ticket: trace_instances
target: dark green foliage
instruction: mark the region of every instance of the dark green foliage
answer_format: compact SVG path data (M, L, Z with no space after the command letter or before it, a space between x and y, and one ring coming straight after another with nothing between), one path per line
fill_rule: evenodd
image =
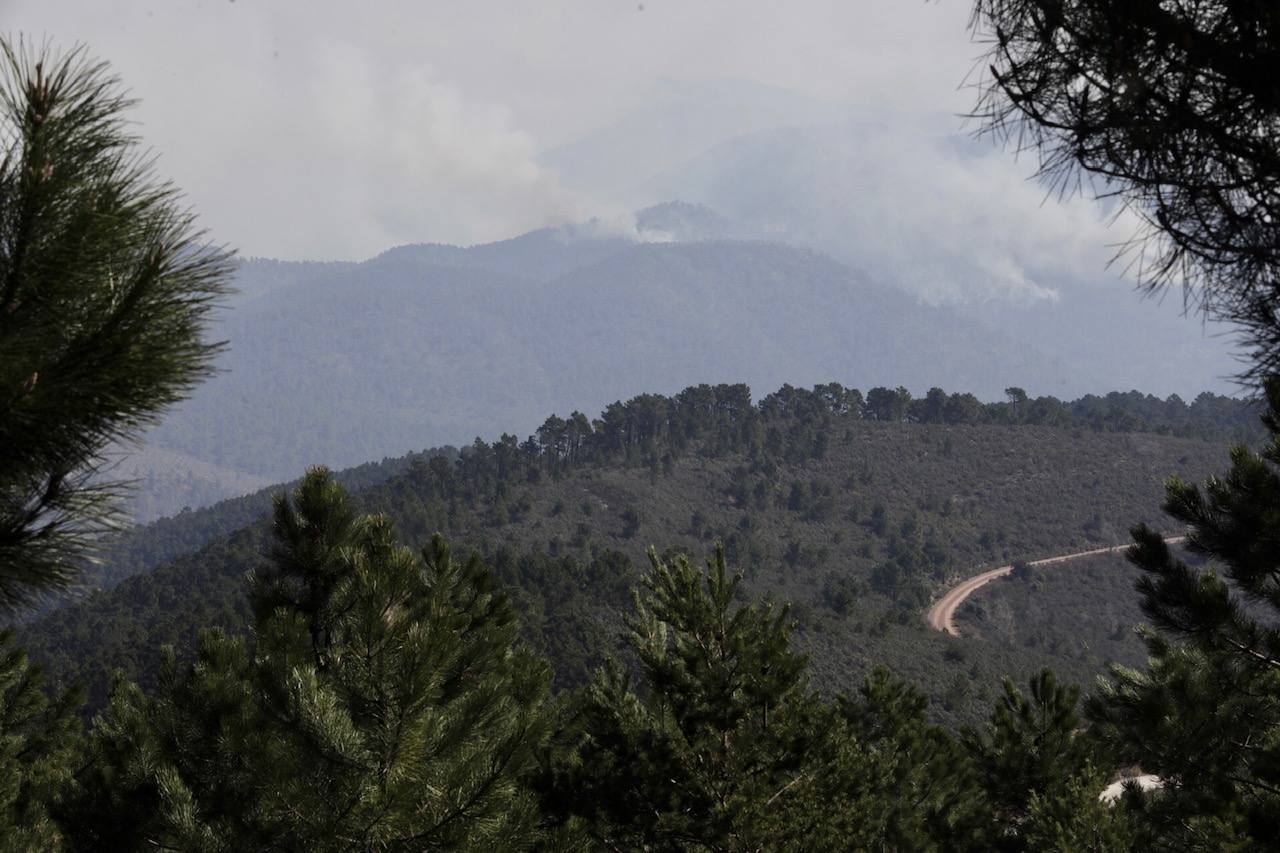
M837 697L834 727L827 735L829 745L819 761L823 769L811 789L810 821L816 816L826 825L821 842L807 849L950 850L975 849L980 840L978 818L985 808L967 755L950 732L926 719L927 700L918 689L891 675L887 668L876 667L855 695Z
M786 610L758 604L734 605L739 579L728 576L722 548L703 574L681 555L669 564L651 552L651 568L628 624L644 683L642 694L634 692L627 674L611 662L587 688L575 711L575 735L556 786L567 814L581 819L589 835L607 847L665 849L749 849L758 843L756 822L765 806L797 779L808 745L806 728L798 723L807 711L803 681L804 658L789 650Z
M1110 803L1100 800L1098 792L1105 777L1097 772L1078 774L1057 785L1052 793L1037 791L1032 793L1029 800L1028 819L1023 828L1026 849L1059 853L1113 853L1120 851L1153 849L1151 841L1135 818L1131 803L1126 800L1119 803ZM1231 849L1224 838L1219 837L1220 850Z
M992 849L1017 851L1043 848L1031 846L1029 836L1033 797L1054 803L1067 796L1073 783L1092 791L1094 800L1105 785L1105 776L1097 770L1100 757L1096 743L1081 731L1077 714L1078 688L1059 685L1051 672L1044 670L1030 678L1030 695L1023 694L1006 678L1004 691L984 732L967 732L964 742L974 760L979 782L985 792L984 813L988 821L987 834Z
M1133 562L1144 572L1138 583L1144 611L1160 633L1148 631L1149 671L1118 668L1087 708L1116 759L1137 762L1166 781L1162 792L1132 800L1146 847L1183 850L1271 849L1280 835L1280 597L1277 562L1280 444L1280 333L1276 299L1280 268L1276 210L1280 192L1279 6L1265 2L1166 2L1100 3L1069 0L977 0L973 26L991 45L979 114L992 129L1039 153L1041 173L1063 189L1083 176L1087 187L1117 198L1145 220L1146 230L1135 243L1143 284L1153 290L1175 281L1211 318L1233 320L1252 353L1245 375L1265 387L1269 441L1261 453L1233 447L1229 474L1206 481L1203 491L1174 476L1167 486L1166 512L1187 528L1187 550L1213 565L1199 568L1182 559L1145 523L1134 528Z
M272 565L254 582L255 648L215 630L203 634L194 662L183 665L169 652L152 696L131 685L118 686L89 743L89 761L62 819L78 847L107 850L164 847L187 850L269 849L344 850L520 849L533 843L537 821L535 803L520 779L530 770L543 733L547 667L518 647L514 612L480 560L455 561L443 539L436 537L420 557L398 544L387 519L357 515L324 469L309 472L292 499L277 501Z
M618 645L618 615L630 601L630 591L636 579L636 572L629 558L618 551L602 551L586 560L571 556L555 558L537 551L518 554L508 549L499 549L492 559L494 575L511 597L521 615L522 633L532 647L554 661L554 688L561 689L580 686Z
M13 853L56 848L60 833L49 812L72 773L75 744L80 725L72 711L79 698L71 692L50 700L43 690L43 679L39 669L28 661L25 653L15 646L11 632L0 633L0 852Z
M1137 485L1152 464L1203 468L1204 447L1136 432L1202 436L1241 432L1249 407L1209 396L1191 404L1130 394L1065 403L1011 387L995 405L934 388L917 400L906 389L782 388L753 407L745 385L701 386L612 405L597 419L552 416L524 443L511 436L415 462L353 503L324 469L313 469L267 521L241 526L210 515L203 533L237 530L185 555L168 543L134 557L147 568L166 555L180 558L43 620L30 634L61 675L89 674L99 716L77 751L70 696L49 700L27 658L0 636L0 831L4 849L367 850L586 848L677 850L969 850L1252 849L1280 837L1280 530L1280 379L1269 386L1271 444L1263 454L1234 449L1231 475L1200 490L1173 479L1165 508L1191 530L1190 551L1225 564L1224 580L1177 559L1152 528L1135 528L1145 613L1178 643L1149 633L1150 673L1121 669L1089 706L1097 731L1081 732L1076 692L1040 671L1025 696L1008 678L988 726L956 738L929 718L927 695L873 664L894 655L956 719L972 715L999 670L1026 670L1033 654L927 634L914 614L943 582L982 563L1112 539L1119 513L1146 513L1150 497ZM0 608L60 583L110 519L111 490L86 480L105 444L131 435L201 376L211 349L199 341L203 311L220 290L227 257L196 244L168 186L155 187L120 131L115 83L76 54L49 73L32 58L9 56L10 155L0 168L0 390L9 389L0 431ZM583 689L565 695L563 726L548 743L548 666L521 643L516 607L528 616L523 636L555 656L561 687L574 685L605 651L635 554L661 537L629 620L631 665L609 661ZM1030 15L1035 37L1058 43L1064 13L1098 24L1081 4L979 3L979 19ZM1174 243L1162 275L1187 256L1186 206L1211 238L1241 224L1202 221L1234 203L1183 201L1157 216ZM1160 772L1165 790L1108 807L1096 793L1122 761ZM1234 247L1210 246L1223 268L1271 283L1273 258L1248 255L1269 214ZM689 265L714 260L724 247L637 250L637 257ZM1150 7L1141 26L1204 23L1178 3ZM102 706L105 661L124 665L145 684L120 679ZM1274 327L1273 300L1245 300L1254 329ZM724 541L703 573L685 555L716 535ZM454 560L441 529L495 560ZM420 555L399 545L391 519L430 544ZM1274 12L1236 12L1223 21L1273 24ZM1260 185L1273 179L1269 146L1233 159L1264 159ZM1017 64L1016 50L1002 31L998 55ZM1021 566L1011 583L1034 588L1039 579ZM1161 97L1126 86L1127 104ZM836 693L870 669L856 695ZM1017 93L1016 69L996 85ZM561 304L590 308L589 293ZM750 575L729 577L730 558Z
M754 454L751 465L734 470L734 497L739 504L760 503L768 493L768 481L752 476L769 467L759 458L760 422L786 424L788 440L778 429L778 446L764 455L802 465L807 444L843 425L846 445L859 437L850 423L863 417L862 393L833 383L806 390L785 386L752 409L745 386L695 386L663 403L673 426L651 437L681 453L721 455L744 450ZM1099 431L1139 431L1199 438L1243 437L1258 431L1253 406L1240 401L1203 393L1189 407L1175 396L1165 401L1135 393L1088 396L1067 404L1040 397L1015 414L1006 403L982 404L971 395L952 394L947 400L970 399L974 408L968 415L935 417L924 411L908 417L911 422L951 425L997 423L1080 425ZM109 556L105 568L92 574L93 585L105 587L180 553L192 552L217 535L243 526L265 511L278 486L210 508L162 520L125 534ZM493 491L509 521L518 521L522 506L512 502L503 486L515 476L553 465L564 471L564 459L548 455L533 437L522 452L514 436L506 435L491 445L479 440L463 451L448 447L362 465L334 475L352 490L377 483L435 455L466 460L459 475L470 484L468 500ZM590 431L578 425L572 458L586 469L628 460L626 435L636 431L626 425L630 409L655 405L652 396L610 406ZM832 495L831 486L809 479L808 488L815 491L821 516L830 510L824 500ZM883 504L870 519L883 534ZM943 437L947 456L954 452L954 433ZM1039 417L1036 411L1054 409L1059 413L1053 418ZM946 392L934 388L930 399ZM855 485L846 480L844 492Z
M546 667L516 644L514 612L480 560L454 561L440 536L418 557L398 544L385 518L358 515L325 470L316 469L275 509L273 558L253 583L254 645L216 630L204 632L191 664L167 652L152 692L122 682L95 723L70 782L71 719L64 707L38 727L31 718L49 709L39 692L26 691L24 717L7 719L5 731L36 732L37 738L0 741L53 754L11 773L26 800L15 822L39 843L71 849L296 850L557 849L752 850L872 849L876 850L1117 849L1131 836L1124 813L1097 804L1101 776L1087 763L1088 742L1075 734L1075 691L1058 688L1046 673L1033 680L1030 702L1009 686L987 736L963 743L927 719L923 694L878 667L854 696L827 701L808 691L805 657L791 649L787 609L743 599L740 577L729 577L723 549L699 572L683 554L652 560L628 624L640 687L612 661L585 688L567 697L564 729L546 750Z
M634 537L639 530L641 525L641 518L637 510L633 508L629 508L622 513L622 529L621 534L624 539L630 539Z
M209 542L252 524L271 510L273 499L282 489L293 489L298 481L266 488L244 496L225 500L208 507L184 512L123 531L106 542L102 562L88 571L85 581L96 589L107 589L136 574L147 572L159 565L182 555L193 553ZM333 473L334 479L350 493L356 493L406 471L414 464L440 455L455 461L459 452L453 447L444 447L361 465Z
M228 254L206 247L172 185L158 181L129 131L124 114L130 104L104 64L91 60L81 48L64 55L7 41L0 43L0 135L4 149L0 164L0 608L9 609L73 581L84 557L117 519L119 489L92 477L112 443L133 438L207 374L215 348L201 338L211 304L224 292L231 269Z
M29 761L7 776L16 792L14 849L335 850L523 849L784 850L988 850L1025 839L1044 849L1117 849L1130 836L1124 813L1099 806L1084 740L1075 736L1074 691L1057 688L1047 673L1032 681L1033 702L1008 687L986 740L973 736L967 746L927 718L925 697L878 667L855 696L827 701L808 691L805 657L791 649L787 609L743 599L740 577L729 577L723 549L699 572L684 555L652 559L628 624L640 687L612 661L586 687L567 697L564 729L546 748L546 666L519 648L513 611L480 560L454 561L440 536L418 557L398 544L385 518L357 515L324 469L316 469L275 510L273 558L253 583L254 646L217 630L203 632L194 661L184 664L169 649L152 692L119 683L70 771L73 720L63 706L53 713L30 679L3 730L27 736L0 740ZM26 672L16 654L5 659L3 672Z
M832 572L826 577L822 593L822 603L841 616L846 616L855 610L856 604L862 592L861 586L854 579Z
M1187 529L1187 551L1210 560L1211 568L1196 568L1176 556L1156 532L1144 526L1135 527L1131 559L1144 573L1138 584L1144 611L1159 632L1146 636L1152 664L1148 672L1120 668L1090 706L1091 715L1121 756L1173 782L1150 806L1165 843L1205 850L1227 837L1264 845L1280 835L1280 593L1278 560L1280 484L1280 379L1266 382L1270 442L1260 453L1235 446L1227 476L1208 479L1203 490L1175 477L1168 482L1165 510Z
M574 704L564 748L551 763L546 803L569 827L608 849L696 850L957 849L975 841L977 794L964 753L946 731L925 721L923 697L879 669L866 683L859 697L828 705L806 691L803 658L789 649L786 610L759 603L736 603L739 580L728 578L722 549L701 573L683 556L667 564L655 555L629 625L641 676L638 689L615 662L605 667Z
M965 638L981 637L1001 645L1045 650L1057 660L1054 665L1059 675L1070 674L1072 680L1091 681L1090 673L1104 673L1112 662L1137 668L1146 666L1147 651L1136 629L1145 619L1133 588L1140 572L1119 553L1084 558L1059 565L1028 567L1022 579L1017 572L980 588L956 611L957 622Z
M898 422L904 419L911 401L911 395L904 387L893 390L881 387L877 387L868 391L866 399L865 412L867 417L880 421Z

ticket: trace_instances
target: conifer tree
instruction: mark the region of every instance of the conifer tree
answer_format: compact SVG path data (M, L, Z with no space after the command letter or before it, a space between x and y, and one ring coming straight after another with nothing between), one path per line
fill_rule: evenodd
M419 556L398 544L386 519L351 514L344 494L323 469L312 469L290 499L279 498L275 514L278 543L270 566L253 583L257 622L252 653L245 642L212 631L203 635L195 661L183 665L171 655L152 698L129 684L116 691L92 738L90 771L82 778L80 799L67 813L68 825L86 849L128 849L160 846L185 850L269 849L340 850L522 849L534 841L537 825L536 803L524 784L542 737L548 668L519 647L514 613L479 559L458 561L440 536Z
M1059 685L1051 672L1044 669L1030 678L1030 694L1024 694L1007 678L1004 683L1003 692L984 731L966 731L964 741L973 758L984 797L988 849L1016 851L1042 849L1048 827L1065 802L1076 808L1082 796L1095 802L1105 783L1105 775L1096 767L1096 742L1083 732L1077 712L1079 690L1073 686Z
M735 603L740 578L728 574L722 547L703 574L683 554L667 563L650 551L651 568L635 598L635 613L628 618L630 644L638 656L645 689L638 694L622 665L610 660L585 691L576 710L576 741L555 782L558 805L580 819L596 842L610 848L737 850L756 845L754 820L801 779L810 730L803 724L810 709L804 690L804 658L789 649L786 608Z
M966 756L943 730L924 721L924 698L882 671L870 678L861 697L828 704L806 690L805 657L791 650L785 608L738 600L740 578L728 576L722 547L702 573L683 556L664 562L651 550L651 568L628 623L643 682L637 689L619 663L607 664L577 703L568 736L569 748L554 766L546 800L549 808L605 849L698 850L933 849L964 846L954 839L973 839L973 787Z
M155 178L151 163L127 128L125 113L131 104L104 63L91 60L82 47L62 55L24 43L0 40L0 609L11 609L73 581L85 555L115 520L120 489L95 476L106 447L130 440L208 373L215 347L203 340L204 321L231 273L230 255L204 245L175 188Z
M1138 590L1155 629L1144 633L1151 657L1148 672L1119 668L1086 707L1117 763L1139 763L1166 783L1158 794L1128 798L1146 843L1168 849L1260 849L1273 846L1280 835L1280 579L1280 438L1280 150L1280 4L1232 0L1103 2L1094 0L974 0L973 30L990 45L977 113L988 129L1039 155L1041 173L1061 190L1088 185L1125 203L1147 226L1133 243L1143 284L1151 290L1181 282L1187 302L1236 325L1252 356L1244 377L1264 390L1270 441L1260 454L1240 445L1232 449L1230 472L1198 488L1175 478L1168 483L1165 510L1188 529L1187 547L1208 569L1183 561L1150 527L1135 527L1131 560L1144 571Z
M977 83L981 96L975 112L987 130L1038 156L1041 174L1057 191L1088 188L1125 204L1146 225L1129 247L1143 284L1150 289L1181 283L1188 303L1201 306L1210 316L1236 323L1252 353L1248 376L1259 380L1280 369L1280 51L1280 6L1267 0L974 0L973 32L988 48Z
M807 783L782 802L778 815L769 815L772 842L791 850L983 850L980 817L985 808L970 759L950 732L926 719L927 700L919 691L881 667L874 669L854 696L838 696L830 713L819 718L820 736L806 761L809 771Z
M72 712L78 698L74 693L65 693L52 700L45 695L41 672L13 642L12 631L0 631L0 849L3 853L55 849L60 841L60 833L49 812L69 777L79 723Z
M1026 849L1048 853L1114 853L1123 851L1156 849L1150 836L1142 833L1125 798L1117 803L1104 802L1099 795L1101 774L1082 773L1071 776L1049 790L1032 792L1028 801L1027 817L1020 828Z
M1280 512L1280 379L1272 378L1264 385L1268 407L1263 419L1271 439L1259 453L1239 444L1231 449L1231 468L1225 476L1209 478L1203 489L1173 477L1167 485L1165 511L1187 528L1186 550L1210 564L1200 568L1179 557L1157 532L1140 524L1129 559L1144 572L1139 582L1143 609L1157 630L1145 634L1151 660L1148 672L1119 668L1087 709L1119 757L1163 778L1165 784L1144 809L1163 842L1184 849L1226 849L1231 841L1264 846L1280 836Z

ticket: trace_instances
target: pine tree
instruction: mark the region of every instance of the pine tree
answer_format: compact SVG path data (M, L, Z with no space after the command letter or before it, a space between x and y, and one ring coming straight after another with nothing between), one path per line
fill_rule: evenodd
M651 551L651 567L628 623L643 680L638 689L618 662L607 665L576 703L566 737L568 749L553 762L546 798L547 808L606 849L701 850L925 849L964 846L950 840L972 838L972 777L966 774L966 756L943 730L924 721L924 698L880 671L870 679L861 697L828 704L806 690L805 658L790 649L786 608L738 600L740 578L728 576L722 547L702 573L683 556L665 562Z
M69 585L100 535L114 525L120 489L95 476L106 447L133 439L208 372L215 347L201 339L210 308L224 291L231 267L229 254L206 246L173 186L157 180L127 127L125 113L131 104L104 63L91 60L82 48L63 55L0 39L0 293L0 610L13 609L37 595Z
M1147 797L1146 813L1165 843L1185 849L1227 849L1231 839L1264 847L1280 835L1280 512L1280 379L1272 378L1265 385L1268 408L1263 418L1271 439L1260 453L1241 445L1233 447L1227 476L1210 478L1202 489L1174 477L1168 482L1165 510L1187 529L1186 549L1194 556L1209 560L1209 567L1195 567L1177 555L1159 534L1142 524L1135 529L1131 561L1145 572L1139 582L1143 608L1156 630L1145 634L1151 660L1148 672L1119 668L1087 709L1121 760L1137 763L1166 782L1159 794Z
M1003 692L984 731L966 731L964 741L973 758L984 797L989 849L1014 851L1042 849L1046 827L1067 802L1069 811L1077 807L1082 796L1096 802L1106 780L1098 768L1096 744L1082 729L1077 712L1079 688L1058 684L1052 673L1043 669L1029 680L1030 695L1023 694L1008 678L1004 681Z
M581 821L595 842L610 848L736 850L753 846L755 817L802 778L808 730L802 723L808 711L803 678L805 659L788 648L787 610L752 604L734 605L740 578L728 575L722 547L703 574L682 555L667 563L650 551L651 567L627 623L644 681L643 695L633 689L630 677L618 662L610 661L587 687L575 710L574 743L554 782L555 805Z
M771 846L794 850L982 850L981 817L984 807L971 762L951 733L926 719L927 699L916 689L877 666L854 696L838 696L829 713L818 718L819 738L805 761L810 772L804 784L782 800L777 814L769 815Z
M1132 814L1124 805L1103 802L1099 796L1101 775L1096 773L1078 773L1056 784L1051 791L1033 791L1028 801L1027 816L1020 829L1025 842L1025 849L1056 853L1117 853L1121 851L1152 849L1151 839L1142 835L1134 822Z
M183 850L285 849L342 850L522 849L532 843L537 831L537 806L525 783L543 735L548 668L520 648L513 610L477 557L459 562L440 536L419 556L399 545L386 519L351 514L344 494L323 469L313 469L290 499L276 501L277 545L270 567L255 580L256 647L213 631L203 635L195 661L181 665L171 654L153 698L128 685L116 691L93 736L91 770L82 781L80 801L68 813L68 824L87 849L127 849L160 845Z
M45 695L41 672L14 643L12 631L0 631L0 852L55 850L60 841L60 831L49 814L70 774L71 761L80 725L72 711L79 698L73 693L65 693L52 701Z
M1086 709L1118 762L1138 763L1166 781L1159 794L1128 798L1146 842L1163 848L1215 850L1269 848L1280 835L1280 595L1280 438L1280 127L1280 5L1229 0L1103 3L1086 0L975 0L973 29L991 44L978 112L988 129L1038 153L1042 175L1061 190L1087 185L1126 204L1148 226L1133 244L1143 284L1153 290L1179 281L1187 299L1212 317L1236 323L1252 359L1244 375L1266 393L1271 443L1260 453L1234 446L1229 473L1198 488L1174 478L1167 486L1166 512L1188 527L1188 550L1213 564L1206 570L1187 564L1147 526L1135 527L1131 560L1145 572L1138 587L1155 629L1144 632L1151 658L1148 672L1118 668Z

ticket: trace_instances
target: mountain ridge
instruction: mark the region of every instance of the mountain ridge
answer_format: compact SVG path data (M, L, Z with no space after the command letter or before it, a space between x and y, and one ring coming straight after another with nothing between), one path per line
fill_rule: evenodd
M990 399L1012 384L1061 396L1098 388L1064 365L981 325L872 282L816 251L760 241L643 242L552 230L532 233L521 243L456 249L405 247L353 266L326 266L277 283L225 316L213 333L231 341L217 374L149 435L154 445L249 474L284 480L312 462L341 467L430 445L464 443L497 422L528 432L550 410L592 410L644 388L667 392L707 379L774 387L785 381L816 382L836 375L850 385L969 386ZM550 278L517 274L521 269L559 272ZM788 328L821 330L796 340ZM442 250L454 260L447 267L433 262Z

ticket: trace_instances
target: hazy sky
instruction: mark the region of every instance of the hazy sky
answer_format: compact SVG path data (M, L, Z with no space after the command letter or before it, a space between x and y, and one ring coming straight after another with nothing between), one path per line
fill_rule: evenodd
M950 130L961 126L952 116L971 106L971 93L958 89L978 52L966 34L968 4L957 0L851 0L787 3L746 0L575 0L432 2L298 2L294 0L0 0L2 30L51 38L57 46L83 42L112 64L141 103L135 114L145 140L161 154L161 170L181 186L213 235L251 255L356 259L406 241L476 242L506 237L532 227L607 212L608 200L578 187L571 192L539 158L547 151L610 125L652 101L656 86L729 78L783 88L810 100L914 117L943 116ZM1024 175L1027 168L1009 163L1009 175Z

